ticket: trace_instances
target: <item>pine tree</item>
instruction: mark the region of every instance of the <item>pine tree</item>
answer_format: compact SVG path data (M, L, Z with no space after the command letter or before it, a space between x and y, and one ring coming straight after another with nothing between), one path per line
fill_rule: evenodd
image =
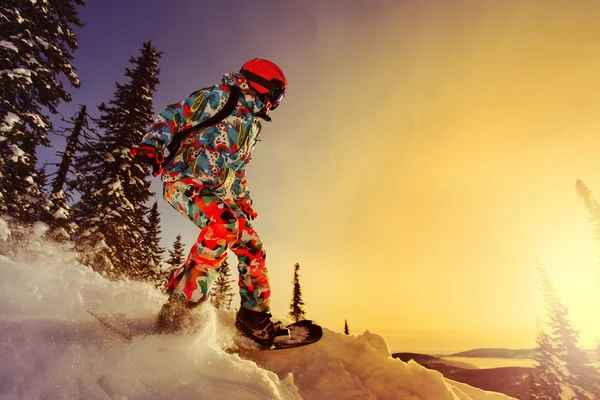
M44 190L47 186L48 179L47 166L48 166L46 162L39 168L35 168L36 172L32 178L35 186L42 191L39 198L40 202L39 205L40 207L36 216L34 220L46 223L47 225L50 221L50 216L49 212L52 204L48 196Z
M26 224L47 219L49 201L38 181L36 148L40 145L49 146L47 135L53 128L46 112L56 113L59 103L72 99L59 78L62 73L74 87L79 87L79 81L71 62L77 46L77 38L72 28L84 26L79 19L76 6L84 6L84 0L65 0L58 2L39 2L28 0L5 0L0 7L0 176L0 213L8 215L14 222Z
M539 333L538 346L540 346L540 341L544 346L544 351L538 355L544 383L552 392L558 385L561 389L560 398L579 399L594 399L600 397L600 382L598 374L591 366L588 356L578 345L578 333L571 325L568 315L568 308L560 301L553 284L545 268L538 262L537 270L539 283L548 316L549 333L545 337L543 333ZM534 388L534 394L540 398L548 393L540 392L536 393ZM552 362L546 362L550 358Z
M72 189L73 176L77 173L74 168L74 159L77 152L82 149L82 138L89 138L93 132L89 122L91 118L87 113L87 107L82 105L76 116L65 122L73 126L65 128L58 134L67 138L65 151L57 153L61 160L55 173L51 186L51 200L50 213L51 217L49 224L51 228L48 233L48 237L56 241L69 241L74 232L76 227L70 215L70 208L67 201L72 199L71 193Z
M345 320L344 329L344 331L345 335L349 335L350 334L349 331L347 320Z
M536 372L533 385L530 392L531 398L537 400L551 400L561 398L562 390L560 382L566 380L566 377L563 373L563 369L560 367L561 363L555 354L556 352L549 334L544 329L540 321L538 321L537 346L535 359L538 363L535 367Z
M82 154L76 161L80 175L76 182L82 199L72 207L74 219L78 226L75 236L75 241L83 263L112 278L127 277L140 278L146 256L142 245L144 220L148 210L147 203L152 195L148 179L148 168L134 160L129 150L140 142L152 120L152 96L156 89L159 71L158 64L161 55L149 41L142 45L141 56L129 59L134 69L126 68L125 73L130 82L123 84L118 84L113 98L108 104L102 103L99 107L101 114L97 125L103 132L83 146Z
M292 318L293 321L297 322L297 321L305 319L305 312L303 308L304 304L302 300L302 294L300 285L299 280L299 272L300 266L297 262L294 267L293 292L292 300L290 306L290 311L288 315Z
M61 159L54 177L52 184L52 193L56 193L65 189L70 181L69 174L77 173L73 169L76 152L80 151L82 147L82 139L89 138L96 133L90 129L89 122L92 118L87 114L87 105L81 105L80 109L74 117L65 122L73 127L63 128L59 135L67 138L65 152L57 152Z
M577 192L583 201L587 210L589 214L589 221L592 223L594 232L594 237L596 241L600 242L600 206L594 197L589 189L582 180L576 180L576 188ZM598 362L600 362L600 341L598 341L596 349L596 354ZM595 301L599 301L598 297ZM600 268L599 270L599 276L600 274Z
M230 268L227 260L225 260L219 268L217 277L211 290L210 300L212 305L217 309L224 308L228 310L230 309L231 303L234 296L232 284L236 281L230 279Z
M180 234L178 234L174 243L173 244L173 249L168 251L169 258L164 262L170 266L169 270L172 270L181 266L185 261L185 251L184 246L182 242L182 238Z
M42 166L38 168L37 169L35 180L36 184L38 187L43 188L47 187L49 174L47 172L48 163L44 162Z
M555 337L545 331L541 322L538 321L538 332L537 339L538 347L536 351L536 360L538 364L536 367L537 377L536 382L531 389L531 395L533 399L546 400L565 397L572 394L572 390L566 385L568 374L563 366L564 362L558 357L559 338ZM545 307L548 319L547 323L550 324L552 319L560 305L560 301L555 291L554 286L546 270L538 260L536 271L537 275L538 285L541 291L543 303ZM566 391L569 393L562 393Z
M141 278L148 281L153 282L156 286L160 286L163 277L161 266L162 255L166 249L160 248L160 235L161 231L160 224L160 215L158 209L158 203L155 201L148 214L147 220L144 227L145 232L144 233L143 248L146 253L146 261Z
M586 184L580 180L576 180L576 188L577 192L581 198L589 214L589 219L594 226L594 231L596 240L600 240L600 206L595 199Z

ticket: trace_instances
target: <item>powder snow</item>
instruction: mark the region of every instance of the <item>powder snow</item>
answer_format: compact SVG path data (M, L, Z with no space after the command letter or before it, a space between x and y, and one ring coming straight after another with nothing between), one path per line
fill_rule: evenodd
M235 351L234 312L215 310L209 306L199 307L196 317L202 326L198 332L184 336L162 335L136 336L129 342L102 325L86 311L152 323L166 296L149 284L127 281L110 281L77 262L75 254L65 247L47 243L40 239L44 231L37 228L35 236L22 252L0 256L0 334L3 345L2 360L0 364L0 399L49 399L53 398L130 400L139 399L309 399L480 400L505 400L511 397L485 391L445 379L437 371L429 370L411 361L406 363L391 357L388 347L382 337L368 331L358 336L348 336L326 329L320 342L301 348L269 352ZM0 223L0 238L5 239L9 234Z

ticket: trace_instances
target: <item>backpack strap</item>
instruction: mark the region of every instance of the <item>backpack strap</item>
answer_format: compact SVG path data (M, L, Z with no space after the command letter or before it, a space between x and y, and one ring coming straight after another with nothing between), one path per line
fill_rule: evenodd
M215 125L225 119L234 111L241 93L239 87L233 85L229 86L230 92L228 100L225 104L216 114L196 125L178 132L175 135L167 147L169 154L164 160L163 165L168 165L172 160L178 151L182 143L189 133L196 130Z

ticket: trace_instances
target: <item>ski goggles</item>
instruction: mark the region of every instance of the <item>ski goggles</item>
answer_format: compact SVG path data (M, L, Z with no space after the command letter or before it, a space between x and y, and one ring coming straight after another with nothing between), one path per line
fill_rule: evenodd
M266 95L268 100L271 104L270 109L274 109L278 106L285 96L287 87L285 85L281 80L274 78L270 80L246 70L241 71L248 81L252 81L264 87L270 91Z
M271 109L272 110L276 108L277 108L280 103L285 97L286 94L285 87L282 86L283 84L281 81L275 80L280 83L281 86L275 88L269 92L269 100L271 104L270 110Z

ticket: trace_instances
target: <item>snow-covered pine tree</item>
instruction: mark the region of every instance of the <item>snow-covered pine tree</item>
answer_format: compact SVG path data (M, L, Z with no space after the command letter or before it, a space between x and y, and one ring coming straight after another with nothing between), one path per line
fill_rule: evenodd
M53 129L47 113L56 113L58 104L62 101L70 101L71 97L59 79L62 73L74 87L79 87L79 80L71 63L78 39L72 29L83 25L78 16L77 6L84 6L84 0L41 1L21 0L5 0L0 7L0 188L0 214L6 214L13 222L24 224L47 219L48 200L38 182L36 147L40 145L49 146L47 134Z
M344 331L345 335L349 335L349 330L347 320L346 318L344 326Z
M290 306L290 311L288 315L296 322L305 319L305 312L303 308L304 304L302 298L302 294L299 279L299 272L300 266L297 262L294 267L293 291L292 300Z
M545 268L538 262L537 269L539 286L541 290L548 317L549 332L547 346L552 349L552 356L555 363L556 379L562 389L560 398L589 400L600 398L600 378L597 370L591 367L589 357L578 345L578 332L572 327L568 315L568 309L561 301L555 290L554 285Z
M77 189L81 194L81 200L71 208L78 228L74 236L83 263L112 278L128 277L139 279L146 256L142 243L144 236L143 225L148 208L147 203L151 196L148 167L137 162L130 156L130 149L139 143L152 121L152 97L159 82L158 76L159 72L158 63L162 54L149 41L141 47L141 55L130 59L133 69L126 68L125 74L129 81L123 85L118 83L114 96L108 104L102 103L99 107L101 115L97 124L101 131L97 137L87 143L77 161L78 170Z
M169 258L164 262L170 266L169 271L179 267L185 262L185 251L184 246L182 242L182 238L180 234L178 234L174 243L172 250L168 250Z
M41 167L37 168L35 173L32 177L34 185L42 191L39 198L40 200L40 207L39 212L34 220L46 223L49 223L50 217L49 210L50 212L51 202L45 190L44 190L47 186L48 178L47 167L47 163L44 163Z
M152 282L158 287L160 286L164 278L161 268L162 255L165 251L165 249L160 247L160 235L161 231L160 224L160 214L158 210L158 204L156 200L148 213L144 226L144 235L143 246L146 257L145 265L142 265L142 279Z
M230 270L228 261L226 259L219 268L217 277L211 289L210 297L210 301L213 306L218 309L223 308L229 311L234 294L232 285L235 281L230 279Z
M37 186L41 188L45 188L47 186L49 174L47 172L48 163L43 163L43 165L37 169L35 180Z
M70 213L70 208L66 201L73 199L71 195L73 178L77 172L74 169L74 158L76 154L81 148L82 138L89 138L93 131L89 123L90 117L87 113L87 107L83 104L76 115L66 122L71 126L63 128L59 135L67 138L65 150L57 153L61 160L55 173L51 185L51 192L50 219L49 223L50 229L47 234L50 239L61 242L70 240L71 236L75 232L76 225L72 220Z

